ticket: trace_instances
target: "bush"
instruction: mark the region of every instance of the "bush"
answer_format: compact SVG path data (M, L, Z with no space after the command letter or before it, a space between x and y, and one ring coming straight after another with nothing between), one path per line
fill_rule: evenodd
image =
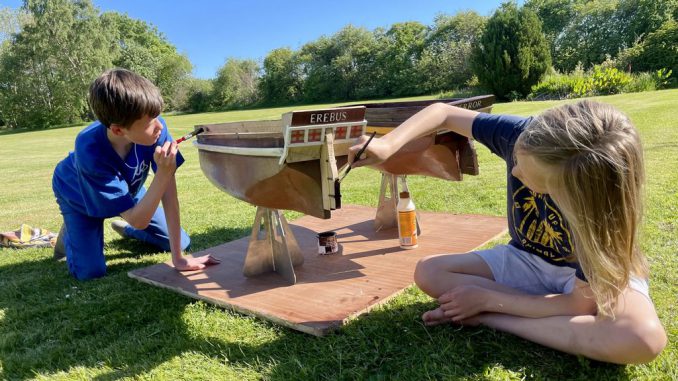
M572 97L575 85L579 80L583 79L583 72L570 74L566 74L556 73L547 75L542 81L532 87L531 92L527 99L534 100L566 99Z
M674 84L674 79L672 76L672 69L663 68L656 71L654 77L658 88L665 88L670 87Z
M634 83L632 76L609 65L605 67L597 65L591 71L585 72L579 69L569 74L554 73L546 76L544 80L533 86L527 99L535 100L576 98L589 96L615 94L624 92L631 88L648 86L648 84ZM643 77L641 81L647 81L647 78ZM656 74L649 77L655 78ZM656 85L656 79L652 80Z
M584 79L576 82L574 87L573 92L580 97L598 95L608 95L621 93L623 88L631 81L631 76L627 73L621 71L613 67L608 67L604 69L597 65L593 67L593 72Z
M644 72L642 73L633 74L631 80L624 88L622 92L627 93L636 92L653 91L657 89L656 76L652 73Z

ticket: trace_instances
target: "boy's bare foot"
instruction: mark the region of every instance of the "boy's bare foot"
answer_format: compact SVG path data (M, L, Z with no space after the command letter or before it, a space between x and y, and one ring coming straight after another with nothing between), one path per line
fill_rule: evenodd
M58 234L54 249L53 256L54 260L60 260L66 257L66 251L64 242L66 231L65 223L63 224Z

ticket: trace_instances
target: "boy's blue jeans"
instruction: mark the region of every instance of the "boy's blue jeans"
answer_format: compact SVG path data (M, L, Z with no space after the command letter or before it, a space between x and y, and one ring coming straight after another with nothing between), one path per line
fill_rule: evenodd
M62 238L66 252L66 258L70 274L81 281L100 277L106 275L106 266L103 247L104 243L103 227L104 219L91 217L75 212L64 202L57 198L64 220L65 227ZM125 235L156 246L165 251L170 251L168 230L163 209L159 207L155 212L147 228L142 230L136 229L129 226L125 229ZM190 244L190 238L185 231L181 228L181 247L184 251ZM145 193L145 189L141 188L134 200L137 204Z

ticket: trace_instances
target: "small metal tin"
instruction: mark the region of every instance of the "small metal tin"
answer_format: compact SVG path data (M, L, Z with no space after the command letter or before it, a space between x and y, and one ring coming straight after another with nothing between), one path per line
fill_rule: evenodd
M318 242L318 254L325 255L334 254L338 252L339 246L337 240L337 236L336 232L332 231L327 231L317 234Z

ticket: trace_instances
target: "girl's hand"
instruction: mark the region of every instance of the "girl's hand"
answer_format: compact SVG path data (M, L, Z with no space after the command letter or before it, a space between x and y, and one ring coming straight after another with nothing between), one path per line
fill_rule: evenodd
M489 298L490 290L474 285L464 285L456 287L439 297L440 308L443 312L444 316L450 319L454 322L461 322L469 319L481 313L486 311L487 302Z
M161 148L161 146L156 146L154 154L154 160L157 166L157 172L169 173L173 173L176 169L176 156L178 151L177 147L177 143L174 141L166 141Z
M360 158L355 158L356 155L368 141L369 137L364 135L359 138L357 143L349 148L348 157L348 165L354 167L380 164L392 155L390 144L383 138L373 138L363 153Z
M215 265L220 263L220 260L215 257L211 255L206 255L198 257L182 257L178 259L172 261L175 268L179 271L186 271L199 270L211 265Z

